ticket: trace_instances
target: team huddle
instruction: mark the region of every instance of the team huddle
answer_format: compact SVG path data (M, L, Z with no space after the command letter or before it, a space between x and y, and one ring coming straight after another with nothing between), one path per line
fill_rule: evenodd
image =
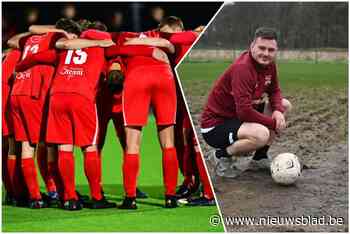
M151 106L155 117L162 154L163 179L165 190L165 208L177 208L179 199L187 198L188 205L215 205L214 197L183 99L174 75L173 69L186 53L204 27L199 27L192 31L185 31L182 21L177 17L171 16L164 19L155 30L143 32L107 32L107 26L98 21L92 22L85 20L75 21L61 18L55 25L31 25L28 32L16 35L9 39L8 44L11 49L3 56L2 70L3 104L2 112L3 146L3 179L6 191L6 203L18 206L27 206L31 208L60 207L66 210L79 210L84 207L96 209L117 207L117 204L108 201L104 195L101 176L102 151L109 121L112 120L124 154L122 169L125 198L119 209L137 209L136 198L147 198L147 194L139 190L137 182L140 166L140 151L142 127L146 125ZM75 187L75 164L73 150L74 146L81 148L84 156L84 171L88 181L90 192L90 199L79 194ZM35 157L38 163L40 173L45 183L47 194L40 192L35 163ZM183 183L176 192L179 168L184 176ZM201 196L197 198L190 197L199 189L199 183L203 187Z

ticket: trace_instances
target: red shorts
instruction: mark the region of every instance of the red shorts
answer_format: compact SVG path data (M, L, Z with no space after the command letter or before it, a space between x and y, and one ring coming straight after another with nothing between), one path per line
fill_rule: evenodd
M96 104L83 96L76 94L55 94L50 97L50 104L48 118L48 126L46 140L48 143L61 144L72 144L81 147L93 145L97 144L98 128L98 124Z
M125 148L126 144L126 140L124 126L123 113L120 111L114 111L119 109L120 108L116 105L120 105L119 104L112 101L108 96L104 95L103 96L99 96L97 99L97 104L99 124L98 143L99 150L100 149L102 149L104 144L109 122L112 119L118 137L121 145L123 149Z
M45 128L46 124L47 112L45 109L48 105L45 105L45 101L40 99L34 99L28 96L11 96L10 104L11 108L11 116L13 124L15 137L16 141L28 141L32 144L35 144L39 142L44 140Z
M174 77L171 70L168 65L164 64L165 65L144 66L138 67L127 72L124 85L123 100L123 108L125 124L127 126L142 126L146 125L148 116L149 115L150 105L152 105L156 119L157 125L171 125L175 123L176 113L176 90Z

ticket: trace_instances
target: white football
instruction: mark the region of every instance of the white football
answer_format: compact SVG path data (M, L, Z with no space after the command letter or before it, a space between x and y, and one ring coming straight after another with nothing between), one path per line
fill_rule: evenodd
M291 153L283 153L278 155L272 160L271 167L271 174L274 181L279 184L286 185L290 185L296 182L296 181L301 175L301 165L297 156Z

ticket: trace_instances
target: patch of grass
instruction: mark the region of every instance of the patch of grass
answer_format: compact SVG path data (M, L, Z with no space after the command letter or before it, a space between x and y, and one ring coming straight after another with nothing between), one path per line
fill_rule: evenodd
M182 207L175 209L163 209L164 197L164 193L161 164L161 150L156 135L156 127L152 117L150 122L143 132L143 138L141 158L141 169L138 184L141 189L149 194L150 199L138 199L138 210L132 211L113 209L96 210L84 209L82 211L70 212L52 208L36 210L6 206L2 206L2 231L9 232L103 232L123 232L128 231L139 232L143 231L184 232L196 231L197 232L224 232L223 226L211 227L208 221L210 216L218 213L217 207ZM120 204L123 198L123 192L121 166L122 152L117 139L115 135L114 128L111 123L108 130L108 134L106 144L103 153L103 181L105 194L108 199ZM79 149L75 151L76 170L76 178L77 190L84 194L89 194L89 190L83 169L83 159Z

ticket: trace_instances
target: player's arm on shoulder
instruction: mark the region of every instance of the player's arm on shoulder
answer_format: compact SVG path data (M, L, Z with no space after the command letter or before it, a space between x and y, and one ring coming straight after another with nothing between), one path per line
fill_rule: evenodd
M153 58L157 60L165 63L170 64L167 54L162 50L158 48L154 48L152 55Z
M34 34L44 34L50 32L64 32L64 30L60 29L58 29L54 26L56 25L31 25L29 28L29 32L33 33Z
M125 41L124 45L145 45L158 47L165 48L171 53L175 53L175 49L174 45L167 40L163 38L156 38L146 37L144 38L126 38L126 43Z
M109 47L115 44L111 39L105 40L97 40L79 39L81 38L76 39L72 39L68 40L67 38L60 38L56 43L56 48L61 49L79 49L91 47Z
M191 45L194 43L198 36L197 33L196 33L192 31L183 31L185 32L180 32L172 33L172 34L169 39L169 41L173 44L187 45Z
M11 48L18 48L22 47L20 45L20 40L31 35L33 33L29 32L27 32L23 33L17 34L13 36L7 41L7 45Z

